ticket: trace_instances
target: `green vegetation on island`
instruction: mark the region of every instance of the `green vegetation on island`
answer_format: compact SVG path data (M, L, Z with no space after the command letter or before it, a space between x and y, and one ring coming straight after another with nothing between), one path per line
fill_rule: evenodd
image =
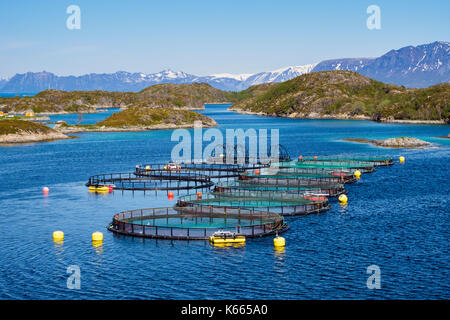
M53 129L41 124L35 123L28 121L13 119L0 119L0 143L15 143L36 142L71 138Z
M34 96L0 98L0 111L8 113L25 113L31 111L35 113L49 114L56 113L86 113L97 112L97 108L108 108L112 107L121 108L144 107L159 107L189 109L204 109L204 103L217 103L232 102L235 94L228 92L216 89L209 85L204 83L184 84L172 84L168 83L155 85L138 92L79 91L74 91L70 92L58 90L46 90L39 93Z
M110 117L94 125L69 125L63 122L57 124L55 128L59 131L66 133L70 133L88 131L141 131L159 129L192 128L195 121L201 121L203 127L213 127L218 124L212 119L198 113L186 110L177 110L170 108L151 108L147 107L143 108L133 107L111 115Z
M252 87L246 90L254 93L234 105L229 109L241 112L284 117L317 118L368 119L379 121L410 120L424 120L445 122L450 123L450 83L444 83L421 89L409 89L376 81L354 72L346 71L324 71L306 74L285 82L273 85L262 90Z

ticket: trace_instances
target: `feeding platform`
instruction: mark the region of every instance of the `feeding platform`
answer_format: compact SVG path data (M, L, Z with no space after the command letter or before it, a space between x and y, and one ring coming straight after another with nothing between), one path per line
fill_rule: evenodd
M273 212L284 216L305 215L313 213L318 213L329 210L331 207L328 202L328 199L324 197L314 200L308 199L302 196L296 199L284 199L276 197L275 195L263 197L243 196L239 196L225 193L217 194L209 193L201 197L194 195L189 195L178 198L177 205L181 207L191 207L214 208L222 210L226 212L230 209L234 209L245 208L253 210L260 210L268 212Z
M112 223L108 226L108 230L118 234L149 238L180 240L209 240L216 232L220 231L224 232L229 231L248 238L260 237L283 232L289 228L285 223L283 217L274 213L240 208L238 209L229 208L225 211L220 208L198 207L167 207L165 208L156 208L132 210L119 213L114 215Z

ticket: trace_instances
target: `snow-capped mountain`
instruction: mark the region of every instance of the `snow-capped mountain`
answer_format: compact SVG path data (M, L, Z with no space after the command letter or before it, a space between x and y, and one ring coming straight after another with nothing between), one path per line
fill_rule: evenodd
M437 41L429 44L405 47L397 50L392 50L378 58L348 58L323 61L317 64L311 64L300 66L292 66L272 71L253 74L215 74L207 76L198 76L182 72L176 72L169 69L154 74L132 73L121 71L109 74L98 74L94 73L80 76L59 76L45 71L33 73L17 74L8 80L0 80L0 92L12 93L25 92L30 93L49 89L68 90L66 91L81 90L134 91L139 91L149 86L162 83L194 83L205 82L218 89L233 91L243 90L253 85L270 82L282 82L310 72L330 70L350 70L380 81L410 87L426 87L437 83L450 81L450 42Z
M245 80L247 87L258 84L273 82L281 82L286 81L306 73L308 73L318 64L307 64L309 65L297 66L292 66L268 72L264 72L255 74L250 76Z
M438 41L433 43L416 46L409 46L396 50L392 50L378 58L369 59L365 58L357 59L339 59L323 61L316 66L312 71L337 70L349 70L354 71L371 78L387 83L391 83L408 87L427 87L437 83L450 81L450 42Z
M79 90L133 91L139 91L149 86L162 83L196 83L205 82L219 89L233 91L239 91L247 88L252 85L267 82L279 82L287 80L308 72L312 69L313 65L305 65L307 66L289 67L273 71L254 74L242 74L238 75L228 74L218 74L207 76L197 76L182 72L173 71L169 69L156 73L151 74L139 73L131 73L123 71L119 71L111 74L98 74L94 73L80 76L59 76L45 71L36 73L30 72L23 74L17 74L0 86L0 92L37 92L48 89L53 89L70 91Z

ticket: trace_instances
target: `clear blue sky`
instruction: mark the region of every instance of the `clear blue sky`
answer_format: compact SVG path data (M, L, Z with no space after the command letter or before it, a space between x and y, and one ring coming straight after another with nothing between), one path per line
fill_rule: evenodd
M0 2L0 77L9 77L17 73L45 70L59 75L112 72L120 70L150 73L160 71L167 68L199 75L218 73L251 73L271 70L290 65L300 65L318 62L325 59L348 57L373 57L404 46L422 44L439 40L448 41L450 33L450 1L378 0L329 1L321 0L302 1L298 0L225 0L111 0L107 1L99 0L16 0ZM366 26L366 8L374 3L381 8L381 30L368 30ZM81 7L81 30L67 30L66 25L67 16L66 9L71 3Z

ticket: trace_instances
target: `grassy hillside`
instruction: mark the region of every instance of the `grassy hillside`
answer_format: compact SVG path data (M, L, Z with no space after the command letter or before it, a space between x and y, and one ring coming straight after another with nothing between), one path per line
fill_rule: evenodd
M143 127L159 125L167 125L188 126L193 125L196 120L202 121L203 125L213 125L216 123L212 119L198 113L185 110L175 110L168 108L140 108L134 107L111 115L110 117L96 124L96 126L101 127L101 126L118 128L123 127Z
M26 97L0 98L0 110L6 112L23 113L27 111L33 111L36 113L59 113L64 112L75 113L94 112L96 107L164 107L203 108L204 103L213 102L228 102L234 95L228 92L216 89L209 85L204 83L198 83L194 84L161 84L149 87L137 93L129 92L85 91L76 91L70 92L55 90L45 90L32 97Z
M346 116L350 118L358 116L370 117L376 120L386 119L417 120L450 120L450 84L446 83L423 89L411 89L382 83L349 71L325 71L306 74L291 80L264 88L252 88L253 92L260 92L236 103L231 109L244 111L259 112L269 115L285 117L291 116L298 117L318 117L322 116L331 117Z
M223 91L215 88L205 83L196 83L192 84L162 84L151 86L137 93L136 95L139 101L138 106L169 106L197 108L202 108L205 103L218 103L229 102L232 97L229 92Z
M15 134L26 132L32 134L46 134L55 131L44 125L39 124L28 121L9 119L5 119L0 121L0 135Z

